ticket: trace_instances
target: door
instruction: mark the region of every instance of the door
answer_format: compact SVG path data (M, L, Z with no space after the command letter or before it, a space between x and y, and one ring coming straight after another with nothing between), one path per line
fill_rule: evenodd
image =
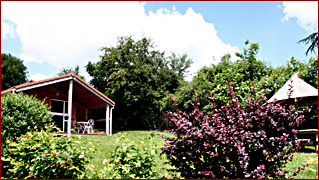
M67 132L67 128L68 114L68 102L63 100L51 99L51 114L54 115L53 118L53 120L56 126L62 130L63 132Z

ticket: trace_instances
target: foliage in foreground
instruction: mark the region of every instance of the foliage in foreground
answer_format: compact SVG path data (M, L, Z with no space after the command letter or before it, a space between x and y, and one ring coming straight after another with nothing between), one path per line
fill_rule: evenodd
M73 138L63 137L55 137L46 131L41 130L39 133L38 131L32 132L28 132L24 135L18 138L17 142L7 141L10 149L10 153L3 156L1 160L5 162L10 162L9 170L4 177L12 179L15 178L19 179L38 178L50 179L55 178L66 178L71 179L83 178L85 169L89 159L88 154L92 153L88 150L94 150L82 147L80 149L75 145L80 142L74 140Z
M135 142L131 142L127 137L127 133L123 133L116 141L119 145L116 147L114 152L109 160L104 159L103 163L105 166L103 170L98 174L98 178L109 179L137 179L144 178L148 179L155 178L159 178L160 174L154 170L155 165L155 156L157 156L157 149L153 148L154 144L153 141L154 133L150 134L150 136L143 138L139 138L139 140Z
M106 164L106 160L110 161L112 154L117 146L121 144L115 143L117 138L119 138L123 133L127 133L127 138L132 142L138 141L139 137L151 136L149 135L154 132L150 131L124 131L112 136L99 136L101 135L93 136L82 136L80 141L85 142L92 142L95 146L96 150L93 155L95 158L90 160L90 164L94 165L96 173L101 171L106 165L102 163L103 159ZM300 172L297 176L293 177L295 179L318 179L318 154L312 153L301 153L297 152L293 153L294 157L292 162L288 162L284 168L292 172L299 167L307 163L309 165L305 170ZM154 170L161 175L157 178L162 178L161 174L165 174L168 179L173 177L167 175L168 171L166 171L172 167L167 164L165 165L162 163L166 161L166 157L164 155L160 156L157 154L155 158L155 166ZM157 150L159 154L161 152L160 148L164 146L164 139L159 136L161 135L171 137L175 137L171 133L155 132L155 136L152 141L153 143L157 145ZM307 150L314 152L314 147L307 146ZM97 179L103 177L92 177L92 175L87 177L89 179ZM81 146L85 146L90 147L86 143ZM148 144L144 144L145 147ZM173 174L171 171L169 174Z
M46 128L50 124L52 120L52 116L48 110L48 106L41 101L34 97L26 95L19 94L8 93L1 96L1 157L2 157L9 153L8 145L7 140L11 141L16 142L20 136L29 132L35 131L39 131ZM9 166L8 162L1 161L1 176L7 173Z
M214 102L215 99L209 94L210 104L212 108L209 115L200 110L197 96L194 91L195 103L192 103L194 110L188 114L182 111L178 110L174 100L171 100L175 106L175 112L167 112L173 127L170 131L177 137L173 138L165 137L166 143L161 154L166 154L168 161L182 177L189 178L264 178L285 178L297 175L305 167L299 168L291 174L286 170L281 170L288 161L292 161L293 157L292 153L299 147L295 137L294 136L295 130L304 119L301 114L307 110L294 112L293 106L267 103L267 97L258 98L254 87L250 96L247 100L247 104L244 108L239 104L236 95L228 83L229 95L227 102L218 107Z
M6 140L16 141L17 137L18 137L29 132L38 130L39 131L49 125L52 120L52 116L49 111L48 106L44 102L39 100L35 97L26 95L20 93L18 94L8 93L1 96L1 150L2 156L5 152L6 154L7 146Z
M1 178L20 178L78 178L83 177L86 166L88 160L87 155L87 147L82 151L76 146L77 142L71 138L61 137L55 137L49 134L55 128L51 125L52 117L47 106L44 102L39 100L35 97L22 94L18 94L8 93L1 96Z

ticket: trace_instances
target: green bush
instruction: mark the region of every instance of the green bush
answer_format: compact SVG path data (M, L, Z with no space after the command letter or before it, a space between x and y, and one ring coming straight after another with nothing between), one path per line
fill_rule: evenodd
M5 141L7 140L14 141L20 136L29 132L37 130L39 131L49 125L52 120L52 116L49 111L48 106L44 102L39 100L35 97L26 95L20 93L20 94L7 93L7 94L1 96L1 154L5 154L7 150L7 145Z
M103 170L100 173L97 178L110 179L134 179L145 178L149 179L154 178L160 178L160 174L154 170L155 165L155 157L157 154L156 149L153 148L154 144L151 139L154 137L154 133L151 134L151 136L143 138L139 138L139 141L131 143L131 141L127 138L127 134L123 133L117 140L116 143L119 143L111 157L110 160L104 160L103 163L105 166Z
M50 132L41 130L40 132L28 132L17 139L19 143L7 140L11 152L1 157L2 161L10 163L9 169L4 178L17 178L19 179L26 178L84 178L84 172L88 164L89 154L94 150L86 148L77 148L80 146L76 146L79 142L74 140L74 138L62 137L55 137L48 133Z
M22 135L28 133L26 132L38 131L45 128L47 125L49 128L49 125L52 120L48 107L44 102L37 99L36 97L20 94L7 93L1 96L1 158L10 153L8 150L8 145L6 140L17 142L18 138ZM1 161L1 176L3 177L7 172L10 167L10 163Z

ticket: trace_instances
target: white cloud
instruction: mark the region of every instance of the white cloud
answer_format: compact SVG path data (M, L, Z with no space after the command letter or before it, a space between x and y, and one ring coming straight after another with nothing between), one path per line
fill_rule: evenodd
M318 1L284 1L282 7L285 14L285 16L282 21L288 21L289 19L296 18L297 22L297 24L303 28L308 31L317 31L318 29Z
M44 61L36 59L32 56L33 55L22 53L19 55L19 58L27 62L32 62L41 63Z
M165 9L161 9L155 12L149 12L149 15L145 14L144 3L134 2L109 2L97 1L91 2L87 1L75 2L54 2L50 1L36 2L7 2L1 2L1 17L15 24L16 26L16 33L22 44L22 56L27 59L21 58L27 61L45 62L60 69L63 67L85 66L89 60L95 62L99 59L98 55L100 54L99 48L103 46L116 46L117 37L128 35L132 35L136 38L140 38L144 35L152 38L160 50L165 51L167 55L171 52L182 54L186 53L194 62L191 68L191 73L196 72L200 67L218 62L221 56L228 52L234 55L238 48L222 42L218 37L214 25L205 21L200 13L196 13L192 8L188 9L185 14L180 14L173 6L172 11ZM217 60L213 62L213 56Z
M52 77L42 74L38 73L37 73L29 76L31 77L28 79L36 81L47 79Z
M206 22L201 14L196 12L191 8L189 8L184 15L176 11L170 11L166 9L161 9L156 12L150 12L146 22L153 25L145 27L147 33L155 40L159 48L165 50L165 52L176 52L180 54L186 53L194 62L189 73L194 74L200 67L207 66L213 63L217 63L225 53L231 53L233 58L235 57L234 53L240 50L236 47L232 47L228 44L224 44L219 38L213 24ZM187 80L191 80L190 76Z

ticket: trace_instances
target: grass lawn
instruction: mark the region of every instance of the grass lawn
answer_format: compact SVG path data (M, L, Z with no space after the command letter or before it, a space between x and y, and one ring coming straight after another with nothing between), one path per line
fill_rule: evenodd
M294 153L294 157L293 162L291 162L287 163L286 168L288 170L291 172L293 172L294 168L296 170L303 165L309 164L307 165L309 165L305 170L300 172L294 179L318 179L318 154L316 153Z
M98 171L103 168L103 163L102 163L104 159L108 159L111 157L111 153L116 149L117 144L115 143L118 135L108 136L102 136L96 135L98 136L82 136L79 141L87 142L91 142L94 146L96 148L96 152L93 154L94 158L90 162ZM297 169L303 165L310 164L304 171L301 171L299 175L294 178L299 179L318 179L318 154L314 153L295 153L293 162L288 162L286 169L291 172L295 169ZM133 142L138 140L138 137L144 137L148 136L151 132L145 131L124 131L127 133L127 137ZM156 136L154 137L153 142L157 145L158 155L161 151L160 149L164 144L164 140L159 135L169 136L173 137L170 133L155 132ZM156 159L157 168L156 170L162 173L167 173L162 170L164 160L158 156ZM312 148L311 146L306 148Z
M80 137L80 141L87 142L91 142L95 148L96 150L94 154L94 159L93 159L89 162L94 165L94 166L98 171L104 167L103 165L103 161L104 159L108 159L112 156L111 155L117 146L116 142L117 136L123 132L119 132L115 135L111 136L102 136L98 135L94 136L82 136ZM123 131L128 134L127 135L128 139L130 139L132 143L133 142L138 141L138 137L146 137L148 136L152 133L148 131ZM160 135L168 136L169 137L173 137L170 133L155 132L155 137L153 138L153 142L157 145L156 150L157 148L158 155L161 151L160 148L163 147L164 143L164 139L161 138ZM156 171L164 173L162 169L164 161L163 159L158 156L157 156L155 160L157 165L155 169ZM167 167L170 165L164 165ZM87 146L90 147L90 145Z

